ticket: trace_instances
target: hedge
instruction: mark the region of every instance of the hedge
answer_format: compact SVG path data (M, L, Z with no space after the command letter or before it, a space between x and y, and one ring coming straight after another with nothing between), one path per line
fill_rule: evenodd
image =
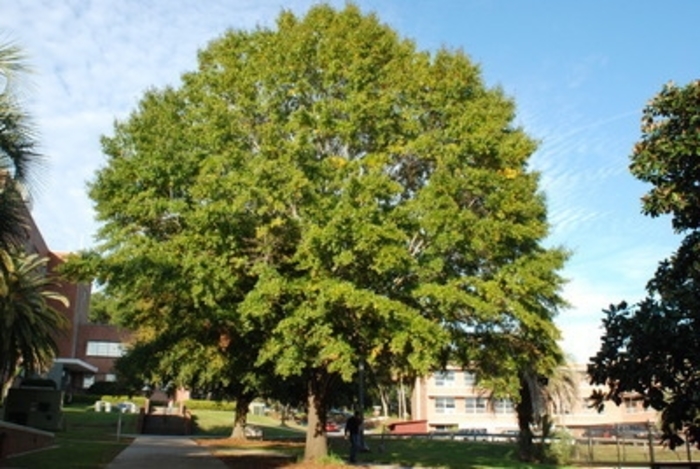
M235 402L229 401L221 401L205 400L191 399L184 402L185 406L190 410L208 410L231 411L235 411Z

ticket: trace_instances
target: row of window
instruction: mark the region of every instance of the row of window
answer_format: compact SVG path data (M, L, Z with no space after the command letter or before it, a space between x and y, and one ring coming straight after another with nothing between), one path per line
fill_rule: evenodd
M512 401L508 399L490 399L482 397L468 397L464 398L446 397L435 397L434 402L435 412L441 414L453 414L457 413L476 414L483 414L489 412L500 414L509 414L515 412L514 405ZM639 401L635 399L624 399L625 413L633 413L642 412L645 410ZM596 413L595 409L591 408L588 400L584 400L581 410L584 413ZM554 414L571 414L570 410L555 409Z
M118 342L94 341L87 341L86 356L99 357L106 357L117 358L123 356L126 352L124 345Z
M514 406L512 401L508 399L489 399L482 397L469 397L462 399L458 399L454 397L435 397L435 409L436 413L453 414L453 413L462 412L469 414L480 414L490 412L498 414L508 414L514 412ZM457 409L457 401L465 407Z
M456 386L456 375L455 371L448 370L434 373L434 381L436 386ZM476 374L469 372L464 372L464 385L469 386L475 386L476 382Z
M468 371L463 371L457 372L453 370L434 372L433 378L435 386L440 387L454 387L458 386L457 378L459 373L462 373L463 386L470 387L476 387L476 375ZM467 397L465 400L465 413L483 413L487 412L488 406L488 399L477 397ZM435 399L435 408L437 413L453 413L457 411L454 397L441 397ZM496 400L493 404L494 413L509 413L513 412L513 403L507 400ZM642 412L645 410L638 399L624 399L625 409L626 413L633 413ZM585 413L594 413L596 409L592 409L588 400L584 399L582 403L581 410ZM572 409L566 408L554 408L554 414L570 414Z

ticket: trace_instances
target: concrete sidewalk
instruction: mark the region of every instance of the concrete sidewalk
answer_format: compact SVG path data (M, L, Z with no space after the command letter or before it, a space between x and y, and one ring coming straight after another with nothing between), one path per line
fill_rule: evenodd
M108 465L106 469L151 469L155 468L182 469L196 468L201 469L226 469L226 465L218 459L204 447L199 446L190 437L172 436L138 435L136 439L125 449Z

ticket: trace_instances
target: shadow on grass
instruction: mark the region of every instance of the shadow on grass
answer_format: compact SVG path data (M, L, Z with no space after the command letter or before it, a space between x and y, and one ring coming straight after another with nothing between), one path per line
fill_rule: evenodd
M249 425L262 429L263 439L268 440L303 440L305 436L305 431L289 427L285 427L277 425L265 425L254 423ZM232 424L214 424L205 422L201 425L197 415L193 416L194 430L194 436L197 437L209 436L210 437L225 438L230 436L232 432Z
M303 456L303 443L297 442L258 441L252 440L244 441L227 438L201 438L196 440L199 445L206 447L230 468L251 468L268 469L290 467Z
M399 465L411 467L437 467L451 469L515 468L524 469L530 468L545 469L555 469L557 465L533 464L528 464L518 460L516 446L512 444L504 444L458 441L430 440L422 438L392 439L382 440L380 436L370 436L366 441L371 451L359 455L359 463L388 464ZM342 439L331 439L329 447L335 454L347 454L348 450L347 442Z
M422 439L386 440L382 444L378 437L367 438L371 451L362 453L358 457L358 463L362 464L391 465L456 469L516 468L523 469L553 469L558 466L538 464L526 464L518 460L515 445L472 442L439 441ZM254 468L265 469L288 468L302 469L307 467L316 469L342 467L341 461L347 457L349 450L348 442L341 437L330 437L328 440L330 456L328 464L306 464L300 461L303 456L304 442L291 442L251 441L245 442L228 439L201 439L199 443L207 446L230 468Z

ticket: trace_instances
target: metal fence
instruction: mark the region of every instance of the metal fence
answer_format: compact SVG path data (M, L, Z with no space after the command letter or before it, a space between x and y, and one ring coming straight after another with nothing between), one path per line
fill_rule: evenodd
M662 444L658 436L649 434L645 436L627 437L622 436L570 438L548 438L543 442L548 445L559 445L568 449L572 463L579 465L602 465L620 467L627 467L680 468L700 468L700 450L688 445L673 450ZM373 441L410 438L415 439L464 441L466 445L471 442L477 442L497 444L516 444L518 435L510 433L456 432L407 433L403 434L390 433L366 435ZM543 443L540 438L534 437L535 443Z
M661 444L659 437L641 438L608 437L610 438L591 438L575 439L572 454L573 461L583 463L615 462L619 467L627 464L648 465L653 467L658 463L664 463L664 467L700 467L700 451L693 446L687 445L671 450L668 446ZM665 463L683 463L683 466L669 466Z

